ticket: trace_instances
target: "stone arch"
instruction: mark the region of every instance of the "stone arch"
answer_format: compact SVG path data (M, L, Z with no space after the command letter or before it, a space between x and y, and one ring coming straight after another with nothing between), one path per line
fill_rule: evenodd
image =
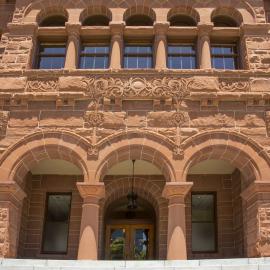
M144 160L154 164L160 169L167 181L175 181L174 162L175 162L172 157L172 152L174 145L170 140L161 135L156 134L152 132L146 132L130 131L128 132L121 132L111 136L100 142L98 148L100 149L98 161L94 178L96 182L102 181L108 170L114 165L122 161L131 159Z
M84 176L84 181L88 180L87 156L88 142L83 138L74 133L66 131L39 131L24 137L5 151L1 157L0 162L0 181L15 181L22 186L26 174L40 161L46 159L62 159L72 163L80 168Z
M264 181L268 180L270 160L268 155L264 148L251 139L237 132L214 130L216 131L207 131L193 136L184 143L183 148L185 155L184 161L179 169L182 171L182 179L186 179L189 169L195 164L201 161L209 159L219 159L227 161L241 171L245 179L245 185L247 185L253 181Z
M219 7L214 10L213 11L211 15L211 21L213 21L215 17L220 16L224 16L229 18L236 22L237 26L239 26L243 23L243 19L242 15L236 8L228 7Z
M59 16L64 17L68 22L68 18L69 16L67 10L65 8L58 6L52 6L41 10L37 15L36 20L37 24L40 25L44 19L45 19L52 16Z
M137 6L137 5L127 9L124 13L123 18L124 21L126 21L131 17L137 15L141 15L149 17L153 22L156 20L156 16L155 11L151 8L147 6Z
M155 216L156 224L156 237L157 255L161 258L165 258L166 254L166 249L163 248L166 247L166 238L161 240L158 234L161 227L165 235L167 228L168 202L162 195L163 188L154 183L150 181L145 182L145 179L137 175L135 179L134 191L143 199L150 203L155 211L156 217ZM106 198L101 202L100 208L100 212L99 217L101 226L100 228L101 230L99 234L100 239L100 243L104 242L102 230L104 230L104 217L109 206L113 202L126 196L130 190L131 183L127 177L124 177L105 185L106 194ZM160 241L163 241L161 246L159 247ZM103 254L100 246L100 254Z
M192 7L187 5L185 6L180 6L170 9L167 16L167 20L170 21L171 18L177 16L187 16L193 19L197 25L200 20L200 16L196 9L195 9Z
M100 15L106 17L110 22L112 19L112 13L106 6L102 6L98 5L100 6L92 6L85 8L82 12L80 16L80 21L83 25L83 23L88 17L95 15L94 16Z

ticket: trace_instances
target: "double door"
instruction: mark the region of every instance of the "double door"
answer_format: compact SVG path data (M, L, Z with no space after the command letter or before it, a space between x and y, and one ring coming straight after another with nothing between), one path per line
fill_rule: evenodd
M140 224L138 225L107 225L106 232L106 258L109 260L142 260L153 259L153 226L149 224Z

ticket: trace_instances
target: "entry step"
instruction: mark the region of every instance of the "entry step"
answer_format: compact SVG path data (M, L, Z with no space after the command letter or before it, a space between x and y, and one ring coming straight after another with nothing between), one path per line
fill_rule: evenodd
M97 261L83 260L50 260L28 259L1 259L0 266L0 270L88 270L141 270L270 270L270 257L263 258L253 258L227 259L193 260L171 261L168 260L164 261L160 260L150 261L105 261L101 260Z

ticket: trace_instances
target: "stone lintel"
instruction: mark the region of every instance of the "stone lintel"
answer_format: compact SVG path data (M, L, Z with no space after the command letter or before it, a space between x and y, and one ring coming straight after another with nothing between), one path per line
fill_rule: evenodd
M162 196L167 199L173 199L178 197L182 199L186 198L185 197L191 189L193 185L193 183L191 182L169 182L171 183L166 183L162 193Z
M270 197L270 181L256 181L251 184L241 193L241 197L246 201L250 200L252 197L259 193L269 193L269 199Z
M93 184L82 182L78 182L77 185L77 187L81 196L84 200L90 200L94 199L95 200L99 200L105 197L105 187L103 183L93 183Z

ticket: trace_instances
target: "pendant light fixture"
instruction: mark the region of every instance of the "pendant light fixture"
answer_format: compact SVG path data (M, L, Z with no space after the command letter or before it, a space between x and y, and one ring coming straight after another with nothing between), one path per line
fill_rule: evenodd
M134 191L134 183L135 179L134 172L135 161L137 160L132 160L132 181L131 192L129 192L127 196L128 202L127 208L130 210L133 210L137 208L137 197L138 197L136 193Z

